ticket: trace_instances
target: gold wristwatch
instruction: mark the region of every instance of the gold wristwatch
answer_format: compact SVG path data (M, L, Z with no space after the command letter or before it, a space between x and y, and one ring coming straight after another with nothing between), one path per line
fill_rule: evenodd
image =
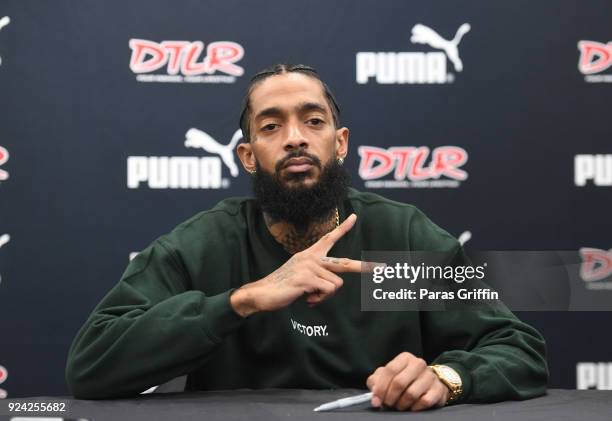
M462 386L462 382L461 378L457 372L449 366L443 365L432 365L430 367L441 381L443 383L448 387L450 392L449 397L446 403L447 405L457 400L461 395L463 391Z

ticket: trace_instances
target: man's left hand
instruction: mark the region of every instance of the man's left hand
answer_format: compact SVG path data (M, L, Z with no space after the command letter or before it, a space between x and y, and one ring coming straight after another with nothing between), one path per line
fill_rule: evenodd
M438 377L425 361L407 352L403 352L383 367L379 367L367 380L367 386L373 394L371 404L375 407L385 406L395 408L402 411L407 410L418 411L445 405L449 396L449 389Z

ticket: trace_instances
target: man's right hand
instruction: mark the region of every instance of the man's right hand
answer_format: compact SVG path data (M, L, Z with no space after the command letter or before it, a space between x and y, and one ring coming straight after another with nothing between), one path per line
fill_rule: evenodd
M293 255L288 261L275 271L261 280L246 284L234 291L230 297L231 305L238 314L245 317L257 312L278 310L287 306L303 295L311 306L319 303L332 296L343 284L343 280L335 273L346 272L361 272L370 268L371 264L352 259L327 257L327 254L338 240L344 236L354 225L357 217L352 213L343 223L321 238L309 248Z

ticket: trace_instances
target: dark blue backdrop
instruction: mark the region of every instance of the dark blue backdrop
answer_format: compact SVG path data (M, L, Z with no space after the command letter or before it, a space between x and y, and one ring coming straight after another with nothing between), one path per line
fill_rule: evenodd
M93 307L118 280L130 255L186 218L228 196L249 194L249 182L243 171L235 178L216 152L184 146L188 129L197 127L221 144L228 144L238 126L239 105L250 75L273 62L300 62L315 66L337 95L343 110L342 123L351 129L348 165L355 187L416 205L452 234L472 233L466 247L484 250L578 250L586 246L606 251L612 247L610 212L612 162L610 111L612 88L609 78L612 3L605 1L347 1L289 1L241 2L234 0L180 1L8 1L0 5L0 56L0 171L0 203L0 367L0 388L12 396L66 394L63 373L66 353L72 338ZM612 361L612 340L604 333L612 321L612 313L521 313L546 335L550 348L551 386L576 388L576 363ZM362 179L360 148L372 146L389 155L391 147L429 148L421 163L428 168L434 148L452 146L466 155L442 155L442 166L465 172L467 179L455 179L457 171L425 174L419 183L415 154L407 171L394 178L397 161L392 161L374 189ZM221 188L149 188L149 182L167 161L150 157L193 157L209 157L197 186L221 179ZM129 40L148 40L149 52L138 64L153 70L135 74ZM141 157L133 175L141 181L136 188L128 188L128 157ZM587 155L578 170L586 185L575 185L575 155ZM188 160L174 161L171 171L197 171ZM463 23L470 24L459 43L452 40ZM171 44L159 45L164 41L184 41L180 55ZM578 50L579 41L592 41L590 52ZM204 43L203 53L196 55L198 42ZM463 70L452 61L457 54ZM581 52L586 65L578 68Z

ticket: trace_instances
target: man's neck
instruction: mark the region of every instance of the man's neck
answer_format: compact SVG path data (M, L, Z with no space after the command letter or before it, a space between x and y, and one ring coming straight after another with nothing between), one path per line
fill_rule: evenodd
M337 223L336 214L335 209L328 219L327 217L322 223L310 224L308 228L304 231L299 231L291 224L284 221L275 220L271 216L264 212L264 218L268 229L277 242L281 244L288 253L293 254L297 253L306 249L318 241L323 236L335 228Z

